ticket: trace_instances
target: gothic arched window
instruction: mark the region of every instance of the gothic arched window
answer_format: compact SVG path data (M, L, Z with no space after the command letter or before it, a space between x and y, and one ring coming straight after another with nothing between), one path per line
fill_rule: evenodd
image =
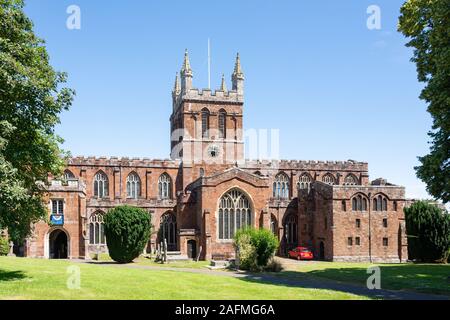
M345 185L357 185L359 184L358 181L357 177L353 174L349 174L345 177L344 184Z
M177 226L176 219L175 215L171 212L167 212L161 216L160 223L160 232L159 230L160 241L164 241L164 238L167 242L167 246L169 251L173 251L177 249Z
M138 199L138 198L141 194L141 184L139 176L135 173L133 172L128 175L126 182L127 197L129 198Z
M226 111L222 109L219 111L218 118L219 136L220 139L222 139L226 138Z
M289 179L287 175L283 172L282 172L278 174L277 175L273 184L273 197L275 198L284 199L288 199L289 197Z
M208 138L209 136L209 119L210 113L208 109L204 109L201 111L202 129L202 137L204 138Z
M298 239L298 225L297 216L294 214L289 214L285 221L285 225L286 231L285 229L286 235L286 239L288 246L289 247L295 244L296 246Z
M225 194L219 201L218 222L218 239L232 239L236 231L242 228L247 227L252 225L252 211L250 202L246 196L240 191L236 189L233 189Z
M309 190L310 188L311 181L311 177L306 173L305 173L301 175L297 184L298 188L298 189L303 190Z
M68 169L64 171L64 173L63 177L65 181L72 179L75 179L75 175L69 170Z
M375 196L373 200L373 210L376 211L387 211L387 198L381 195L377 195L379 196Z
M105 173L104 173L100 171L95 175L94 180L94 196L95 196L99 198L103 198L108 196L108 185L109 183L108 178Z
M158 183L159 197L161 199L170 199L171 197L171 179L170 177L166 172L159 177Z
M106 244L105 234L104 232L103 213L99 211L97 211L92 214L91 215L89 219L89 242L90 244L97 245L97 244L102 245Z
M367 211L367 205L368 203L366 197L359 194L359 195L353 197L352 202L352 210L355 211Z
M325 174L322 178L322 182L323 182L330 185L334 185L335 183L335 179L333 175L329 173Z

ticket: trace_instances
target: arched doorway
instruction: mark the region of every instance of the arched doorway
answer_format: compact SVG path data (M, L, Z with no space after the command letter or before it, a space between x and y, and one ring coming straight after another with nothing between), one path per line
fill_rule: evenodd
M67 259L68 257L68 237L65 231L61 229L57 229L52 231L49 235L49 258L52 259Z
M187 243L187 250L188 258L192 259L196 259L197 257L197 250L196 241L194 240L188 240Z
M324 243L322 240L319 245L319 258L320 260L324 260L325 258L325 252Z

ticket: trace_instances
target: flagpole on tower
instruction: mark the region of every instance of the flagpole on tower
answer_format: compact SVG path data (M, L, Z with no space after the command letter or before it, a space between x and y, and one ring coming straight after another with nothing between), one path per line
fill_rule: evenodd
M208 37L208 88L211 89L211 57L210 44L210 40Z

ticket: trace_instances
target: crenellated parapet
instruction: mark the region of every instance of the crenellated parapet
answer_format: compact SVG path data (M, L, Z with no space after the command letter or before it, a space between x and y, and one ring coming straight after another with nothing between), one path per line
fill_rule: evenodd
M180 164L180 160L163 159L159 159L141 158L135 157L131 158L127 157L92 157L76 156L68 159L67 164L70 166L92 166L115 167L138 167L161 168L178 168Z
M263 169L290 170L321 171L356 171L361 172L368 171L368 162L360 162L351 160L345 161L321 161L287 160L246 160L242 167L248 169L252 169L256 170Z

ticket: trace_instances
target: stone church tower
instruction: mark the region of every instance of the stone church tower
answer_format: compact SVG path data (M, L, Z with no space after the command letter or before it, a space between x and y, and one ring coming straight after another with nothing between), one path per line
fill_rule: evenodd
M223 75L220 88L213 92L209 89L200 90L193 87L193 73L189 59L188 53L186 50L183 63L180 73L180 79L177 75L172 93L173 101L173 110L170 118L171 126L171 159L181 159L185 165L217 164L221 168L243 162L243 113L244 91L244 76L241 67L239 54L237 55L232 80L232 90L227 90L227 86Z

